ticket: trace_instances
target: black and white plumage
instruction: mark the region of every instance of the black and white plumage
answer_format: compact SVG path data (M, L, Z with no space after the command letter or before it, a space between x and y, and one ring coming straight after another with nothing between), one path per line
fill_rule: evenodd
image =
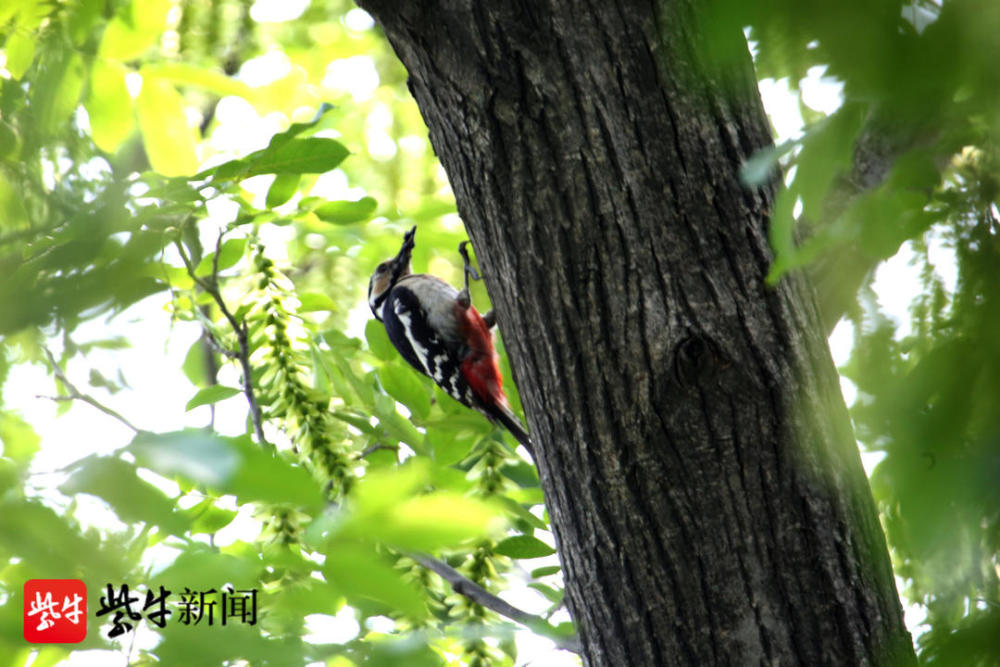
M401 249L395 257L379 264L370 280L368 294L369 304L375 317L385 325L389 339L407 362L417 370L432 378L451 397L507 428L530 452L532 448L528 434L510 408L504 393L491 333L484 318L470 303L467 290L460 291L435 276L411 273L410 262L416 227L405 235ZM473 272L466 257L466 273Z

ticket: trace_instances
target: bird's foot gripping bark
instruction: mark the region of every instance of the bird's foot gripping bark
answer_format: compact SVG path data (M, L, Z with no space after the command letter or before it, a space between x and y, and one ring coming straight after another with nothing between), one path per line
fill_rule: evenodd
M471 298L469 290L470 279L478 281L482 279L481 275L476 268L472 266L467 247L470 242L467 240L460 243L458 248L459 252L463 258L464 266L464 287L460 292L458 298L459 303L463 308L467 308L471 306ZM495 324L495 315L493 309L483 315L483 318L488 328L492 328Z

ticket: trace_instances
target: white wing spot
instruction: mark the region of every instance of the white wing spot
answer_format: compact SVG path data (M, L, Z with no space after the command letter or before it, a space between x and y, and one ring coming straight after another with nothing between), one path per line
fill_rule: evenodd
M426 373L430 374L428 368L428 350L420 344L411 334L412 328L412 320L408 311L398 303L394 306L395 313L403 325L407 338L424 368Z
M443 370L444 366L447 361L447 356L443 353L435 356L433 361L434 365L434 373L433 378L439 385L444 381Z

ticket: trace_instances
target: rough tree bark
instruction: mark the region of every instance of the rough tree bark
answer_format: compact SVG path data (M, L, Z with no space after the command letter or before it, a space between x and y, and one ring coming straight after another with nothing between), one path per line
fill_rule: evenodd
M582 637L587 665L793 665L906 664L914 661L883 538L810 288L800 276L785 277L775 289L764 285L770 259L766 228L773 187L749 190L739 182L739 164L771 140L742 33L709 24L691 1L447 0L363 0L360 4L376 17L402 60L482 264L536 444L537 461L564 568L569 608Z

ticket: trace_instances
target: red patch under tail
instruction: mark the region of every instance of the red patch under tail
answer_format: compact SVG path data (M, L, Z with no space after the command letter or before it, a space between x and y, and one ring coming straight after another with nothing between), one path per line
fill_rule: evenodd
M456 305L464 337L470 351L462 363L462 372L470 387L478 399L488 406L494 404L506 406L507 401L502 388L502 379L498 364L498 357L492 339L492 335L479 312L472 306L466 308Z
M491 420L504 426L526 448L534 459L534 453L529 434L511 410L502 388L502 379L498 364L498 356L493 343L491 332L478 311L473 307L464 308L456 303L457 314L462 325L463 333L470 351L462 363L462 372L471 389L481 404L480 409L484 411Z

